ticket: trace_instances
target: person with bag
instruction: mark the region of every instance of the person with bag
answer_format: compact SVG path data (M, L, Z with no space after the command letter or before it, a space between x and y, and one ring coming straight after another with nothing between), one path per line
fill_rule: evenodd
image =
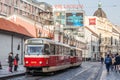
M106 58L105 59L105 63L108 74L109 72L109 70L112 63L112 60L109 54L108 54Z
M14 71L17 71L19 58L17 53L14 59Z

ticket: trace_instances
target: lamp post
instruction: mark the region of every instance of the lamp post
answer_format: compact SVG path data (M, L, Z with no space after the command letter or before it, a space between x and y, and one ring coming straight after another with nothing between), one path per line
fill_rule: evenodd
M37 31L36 21L37 21L35 17L35 21L34 24L35 30L36 38L39 36L36 34L38 34Z
M92 42L93 44L92 35L94 34L91 34L91 61L93 61L93 45Z

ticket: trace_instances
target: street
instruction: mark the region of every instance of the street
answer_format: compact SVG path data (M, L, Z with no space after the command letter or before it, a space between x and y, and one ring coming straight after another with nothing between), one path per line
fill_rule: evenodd
M99 76L98 77L99 71L101 68L101 64L97 62L91 62L93 63L88 62L84 62L86 63L83 63L81 67L72 68L62 71L60 71L52 75L38 75L36 76L30 75L21 76L17 77L13 77L6 80L97 80L97 79Z

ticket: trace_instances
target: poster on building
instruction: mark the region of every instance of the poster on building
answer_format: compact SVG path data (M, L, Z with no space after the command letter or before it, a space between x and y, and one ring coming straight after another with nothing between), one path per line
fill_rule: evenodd
M96 18L89 18L89 25L96 25Z
M79 12L68 12L70 13L66 13L66 25L69 26L73 26L82 27L83 25L83 13Z

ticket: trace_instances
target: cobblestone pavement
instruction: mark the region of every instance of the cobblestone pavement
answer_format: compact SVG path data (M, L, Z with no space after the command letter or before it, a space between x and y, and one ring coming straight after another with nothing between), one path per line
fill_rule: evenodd
M98 71L100 68L100 66L101 64L97 62L86 62L82 64L82 67L73 68L58 72L56 74L49 76L40 76L42 75L37 76L33 76L27 75L19 77L7 79L10 80L25 80L23 79L28 80L88 80L95 79L96 75L97 75Z
M103 65L103 69L102 74L100 80L120 80L120 73L115 71L110 71L109 75L106 70L105 65Z
M106 71L105 65L103 65L99 62L83 62L82 67L75 68L69 69L66 70L58 73L51 76L42 76L44 75L40 76L42 75L36 76L29 75L17 76L17 77L15 76L21 74L25 73L25 67L24 69L23 65L19 65L18 72L14 72L12 73L8 71L8 66L2 66L2 69L0 69L0 80L3 80L2 77L7 77L9 78L4 80L120 80L120 74L118 71L117 73L114 71L110 71L110 72L108 75ZM98 73L96 72L101 71L101 75L99 75L100 78L99 79L95 79L95 75L96 77ZM99 70L101 65L102 65L102 69L100 70ZM9 76L13 76L14 77L9 77Z
M19 71L15 72L13 70L12 74L10 71L9 73L8 66L2 66L2 69L0 69L0 80L2 78L15 76L18 75L26 73L25 72L25 67L24 69L23 65L19 65L18 70Z

